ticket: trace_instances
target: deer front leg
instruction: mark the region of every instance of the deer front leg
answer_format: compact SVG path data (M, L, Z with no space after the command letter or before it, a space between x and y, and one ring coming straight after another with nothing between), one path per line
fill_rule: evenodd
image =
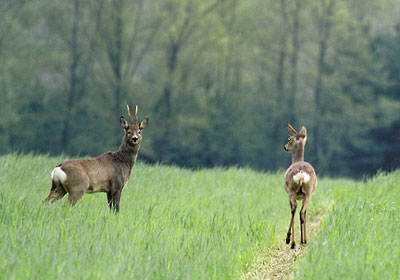
M121 194L121 190L118 190L114 192L112 196L113 207L116 213L120 212L119 211L119 205Z
M116 213L120 212L119 211L119 205L122 189L124 185L124 183L118 178L114 178L111 182L111 189L110 191L112 199L112 206Z
M112 194L110 190L108 193L107 191L107 199L109 208L112 209Z
M290 201L291 211L292 215L289 227L286 240L286 244L289 244L290 242L291 236L292 234L292 241L291 246L292 250L295 246L294 233L294 218L297 207L297 203L295 199L291 199Z
M302 207L300 211L300 215L301 233L301 244L305 244L307 243L306 232L306 209L308 204L310 200L310 197L308 196L303 200L303 204Z

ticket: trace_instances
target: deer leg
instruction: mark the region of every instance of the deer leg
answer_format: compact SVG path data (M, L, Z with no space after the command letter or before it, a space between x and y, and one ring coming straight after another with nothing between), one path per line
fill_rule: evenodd
M121 190L117 190L119 191L115 191L112 196L112 200L114 209L117 214L119 211L119 205L121 194Z
M295 246L294 233L294 218L297 207L297 203L295 199L291 199L290 201L291 211L292 215L289 227L286 240L286 244L289 244L290 242L291 236L292 234L292 242L291 246L292 250Z
M303 243L304 241L304 218L302 210L303 210L303 206L299 214L300 218L300 225L301 235L301 239L300 243L303 244L305 243Z
M120 178L114 178L111 182L111 188L110 192L111 192L113 208L117 214L119 211L119 205L122 189L124 185L123 180L122 182Z
M306 209L310 199L311 198L307 197L303 200L303 204L302 207L300 211L300 215L301 233L301 244L305 244L307 243L306 234Z
M81 199L84 193L83 191L78 191L80 192L70 192L68 198L69 203L70 201L71 206L74 206L79 199Z
M109 208L112 209L112 194L110 190L108 193L107 191L107 199Z
M68 201L70 202L71 206L74 206L79 199L81 199L84 194L88 188L89 186L89 182L88 178L85 178L81 183L70 188L69 187L69 192Z
M45 201L50 201L48 202L52 203L57 200L60 199L65 196L66 192L64 188L59 184L57 186L53 181L52 184L51 189Z
M51 191L49 195L46 199L46 201L49 201L51 203L55 202L55 201L60 199L64 197L66 194L65 190L61 189L56 190L52 191Z
M303 229L304 235L303 244L307 244L307 240L306 235L307 237L306 232L306 209L304 212L304 216L303 221L304 219Z

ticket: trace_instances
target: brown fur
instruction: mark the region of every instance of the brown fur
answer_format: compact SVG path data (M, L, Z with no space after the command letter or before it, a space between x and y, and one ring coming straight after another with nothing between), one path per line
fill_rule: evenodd
M288 123L286 127L290 136L287 143L284 148L288 152L292 152L292 163L285 173L284 186L286 192L287 192L290 202L292 216L289 227L286 240L287 245L292 239L291 248L295 248L294 231L294 217L297 206L297 200L303 200L303 204L300 213L301 235L301 244L307 244L306 233L306 208L316 188L317 178L314 168L309 163L304 161L304 149L307 138L306 128L303 125L299 133ZM307 173L310 177L308 182L304 182L301 176L299 182L296 182L292 177L300 172Z
M135 163L142 139L141 130L145 128L148 122L146 117L140 124L136 122L130 124L121 116L120 120L121 124L125 131L119 150L115 152L108 152L100 156L94 158L69 160L57 166L68 176L63 183L55 178L52 182L51 190L46 200L52 202L62 198L67 193L69 194L68 199L72 206L86 193L106 192L108 202L110 209L113 208L117 213L119 210L119 203L122 190L130 178L131 170Z

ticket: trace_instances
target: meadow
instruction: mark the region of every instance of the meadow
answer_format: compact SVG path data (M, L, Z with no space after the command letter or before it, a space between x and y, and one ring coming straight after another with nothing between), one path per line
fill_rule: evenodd
M283 172L265 173L239 168L189 170L170 166L137 164L129 182L122 192L120 213L116 215L109 211L105 193L86 195L74 207L70 207L66 198L51 204L42 203L50 189L50 174L55 165L65 160L65 157L56 157L11 154L0 156L0 274L3 279L157 279L236 279L250 268L260 250L284 241L290 215L289 204L283 186ZM309 279L356 279L360 274L365 279L380 279L379 272L386 268L386 280L399 273L391 257L399 257L399 216L398 212L399 172L387 175L381 174L365 183L340 179L320 179L317 190L308 208L308 216L313 215L332 205L316 240L310 243L306 254L295 268L295 277Z
M115 215L108 210L105 194L101 193L84 196L72 209L65 198L53 204L42 203L50 190L50 173L57 163L62 162L65 158L51 158L46 156L18 155L9 155L0 157L0 226L0 273L6 279L49 279L53 278L72 279L112 279L117 277L130 279L231 279L249 264L257 248L268 246L276 241L275 225L288 215L286 197L282 188L282 174L262 174L249 170L233 168L194 171L158 165L152 166L138 164L134 167L132 177L122 194L120 214Z
M296 279L400 279L400 169L389 174L380 173L364 182L355 182L349 185L344 184L337 188L332 188L333 197L336 202L329 216L325 220L317 239L311 244L305 257L301 260L295 273Z

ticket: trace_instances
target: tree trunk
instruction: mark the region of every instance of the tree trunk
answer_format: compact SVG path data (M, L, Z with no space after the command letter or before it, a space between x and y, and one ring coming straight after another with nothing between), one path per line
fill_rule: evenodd
M294 17L293 22L292 42L292 46L291 67L290 66L291 72L290 83L291 87L290 87L288 103L287 120L292 123L296 123L296 108L295 108L297 93L297 84L298 66L297 68L298 62L298 58L300 50L299 33L300 28L299 17L301 6L301 0L295 0L295 8L293 16Z
M171 42L169 47L167 49L167 80L163 88L162 94L160 98L154 107L154 111L157 115L158 120L162 120L165 125L159 132L159 136L153 142L153 148L158 155L159 159L168 160L171 148L172 142L171 138L172 120L173 113L172 112L172 104L173 82L175 79L176 66L178 61L178 57L180 49L180 45L176 42Z
M79 63L80 57L78 47L78 38L79 16L79 0L75 0L73 10L73 18L71 40L70 46L71 48L71 63L69 69L70 76L66 116L64 120L63 130L61 140L61 144L62 150L66 152L69 146L69 137L70 125L71 119L73 115L73 109L76 97L77 91L78 82L77 75L77 68Z
M281 7L281 20L283 28L283 32L281 32L280 43L279 42L280 49L278 59L278 69L276 79L277 90L278 94L276 99L276 103L275 122L273 129L273 139L276 144L273 163L279 162L281 159L281 149L278 148L282 144L278 141L281 139L283 126L285 122L284 119L284 114L282 114L282 110L285 106L283 101L286 100L286 96L284 84L285 80L285 64L287 53L287 48L288 26L287 1L285 0L280 1Z
M316 115L314 118L313 139L313 145L315 160L315 165L316 169L320 168L324 160L323 157L322 145L321 136L321 122L324 117L324 111L323 107L324 105L322 101L321 96L323 89L323 79L326 73L325 68L325 63L327 50L328 46L328 42L330 38L330 31L332 26L331 19L333 11L335 0L330 0L327 6L323 11L323 15L321 15L319 23L320 29L319 36L318 51L317 74L315 88L315 109L314 111Z
M115 19L114 26L114 42L111 43L113 46L110 51L110 58L112 66L114 85L115 112L118 113L121 109L122 100L123 96L122 79L122 54L123 38L122 40L123 32L123 23L122 19L123 5L122 0L118 0L113 2L114 14Z
M185 17L182 25L178 27L177 38L171 38L168 46L166 50L167 78L162 91L161 96L155 104L154 109L158 119L163 121L165 125L162 132L160 129L158 138L153 141L153 149L161 160L169 160L171 152L175 147L177 143L173 143L172 135L175 124L173 123L176 118L174 109L172 105L172 100L174 93L174 82L176 79L176 70L180 51L182 50L186 43L192 35L200 20L217 8L224 1L217 1L198 13L194 17L189 13L192 3L188 2Z

